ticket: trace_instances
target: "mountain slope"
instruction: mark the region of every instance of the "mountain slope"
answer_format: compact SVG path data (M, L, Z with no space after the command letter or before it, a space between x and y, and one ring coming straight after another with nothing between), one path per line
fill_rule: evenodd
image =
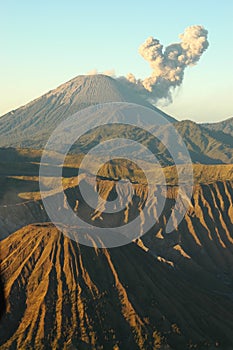
M4 279L7 302L7 312L0 325L1 349L108 349L187 349L192 347L204 349L218 345L222 348L233 345L232 339L233 319L233 302L220 295L215 295L186 280L176 271L164 263L156 261L153 257L134 244L109 250L84 247L62 235L51 225L35 225L24 228L12 235L1 243L2 274Z
M124 85L119 81L104 75L94 75L92 76L79 76L65 83L28 104L18 109L8 113L0 118L0 146L33 146L39 148L43 146L52 132L59 123L78 111L89 106L101 103L110 102L123 102L136 103L160 112L166 118L172 122L174 119L159 110L141 97L133 90Z
M215 163L233 163L233 138L229 135L219 131L212 131L207 129L203 126L195 123L191 121L187 120L188 121L182 121L178 123L175 123L175 127L176 127L178 131L186 145L190 153L193 162L198 162L208 164Z
M145 99L140 96L137 91L126 85L119 80L102 75L95 75L91 76L79 76L65 83L28 104L5 115L0 118L0 147L17 147L43 149L49 137L59 123L65 120L76 112L92 105L108 102L124 102L135 103L149 108L158 112L175 126L180 133L186 144L190 152L193 162L199 163L210 164L233 163L232 118L224 122L209 125L206 124L200 125L190 121L186 121L178 122L152 105ZM169 165L173 163L170 155L158 141L150 134L139 128L125 125L112 125L114 126L106 125L95 129L83 135L77 143L72 147L72 152L79 153L86 153L89 149L98 144L102 141L118 137L129 138L140 142L151 149L153 153L157 155L162 165ZM157 134L162 135L164 139L169 141L170 136L169 125L158 128ZM99 114L95 118L103 118ZM142 125L146 121L142 119ZM156 128L153 122L152 128Z
M223 121L214 123L206 123L202 124L203 126L212 131L215 131L233 136L233 117L232 117Z
M173 160L166 147L173 138L173 126L175 127L189 151L191 158L194 163L211 164L233 164L233 137L220 131L210 131L203 126L188 120L178 122L174 122L172 125L168 124L154 128L153 132L156 137L142 129L130 126L115 126L105 125L102 127L88 133L80 138L80 143L75 143L70 152L77 153L85 153L94 146L98 145L100 141L104 141L110 138L116 138L120 136L127 139L132 139L142 144L151 150L156 156L160 162L160 164L164 166L173 164ZM119 154L124 154L125 150L124 146L120 147L119 144L118 149ZM138 153L130 149L128 155L132 154L136 157ZM145 154L141 159L147 159ZM100 156L102 154L100 149L99 154Z
M188 349L193 347L199 349L230 349L233 345L233 219L233 181L215 182L211 184L200 184L196 186L189 210L179 227L170 234L165 233L165 226L176 197L176 186L169 186L165 209L159 220L149 232L136 242L123 247L108 250L85 247L64 236L50 223L40 223L27 226L12 234L0 243L0 261L7 302L7 312L0 325L0 349L86 349L156 349ZM77 186L66 189L67 199L72 207L78 203L77 214L92 223L93 213L83 200ZM135 191L134 202L124 212L120 212L117 218L118 223L135 215L145 199L146 189L144 185L134 184ZM32 219L31 211L35 213L34 219L43 220L43 209L36 202L17 211L19 217L23 215L22 225L27 225ZM103 197L111 199L114 191L115 181L99 180L98 187ZM95 218L96 224L101 214L101 225L109 228L108 215L100 212ZM9 213L8 222L13 208L6 208ZM91 180L87 177L86 181L91 185Z

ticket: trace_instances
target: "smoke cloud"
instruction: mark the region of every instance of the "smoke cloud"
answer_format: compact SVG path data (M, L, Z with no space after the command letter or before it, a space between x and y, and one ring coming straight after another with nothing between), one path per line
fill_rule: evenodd
M186 28L183 34L179 35L180 41L179 43L175 43L168 45L164 50L163 46L157 38L149 37L139 48L139 52L144 59L149 62L152 72L150 76L143 80L137 78L131 73L128 74L126 78L129 84L136 86L149 98L155 102L162 98L172 101L172 97L171 93L173 89L181 85L183 80L186 67L195 65L199 60L204 51L208 48L209 44L207 39L208 31L203 26L197 25Z
M88 75L97 75L101 74L106 75L112 77L116 76L115 75L115 70L113 69L106 70L102 72L100 72L96 69L93 69L86 73Z

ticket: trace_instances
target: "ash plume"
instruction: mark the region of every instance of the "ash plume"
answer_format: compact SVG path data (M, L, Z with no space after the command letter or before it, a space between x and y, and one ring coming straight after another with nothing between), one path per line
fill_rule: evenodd
M97 75L101 74L112 77L115 77L115 70L113 69L109 69L102 72L99 72L97 69L93 69L86 73L88 75Z
M186 28L183 34L179 35L180 41L179 43L175 43L168 45L165 49L158 39L150 37L139 47L139 52L144 59L149 62L152 71L151 75L143 80L137 79L131 72L127 75L125 80L127 80L129 84L136 86L145 95L154 102L156 102L160 99L166 99L170 102L172 102L172 94L171 96L172 89L181 85L183 80L186 67L195 65L199 60L204 51L208 48L209 44L207 39L208 31L203 26L195 25Z

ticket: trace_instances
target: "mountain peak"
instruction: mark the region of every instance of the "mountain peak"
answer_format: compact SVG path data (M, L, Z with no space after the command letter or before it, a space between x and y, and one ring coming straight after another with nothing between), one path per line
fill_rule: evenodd
M0 147L10 146L17 147L35 147L33 148L43 147L51 133L55 129L58 124L80 110L93 105L111 102L126 102L141 105L156 111L171 122L176 120L156 108L140 95L137 91L121 81L102 74L97 75L84 75L78 76L50 91L26 105L12 112L10 112L0 118Z
M64 99L61 101L68 102L72 98L76 101L88 103L88 100L91 104L96 103L101 103L115 101L119 102L126 101L128 97L124 97L119 86L118 81L108 76L101 74L97 75L80 75L62 84L55 89L48 92L45 96L50 96L63 95Z

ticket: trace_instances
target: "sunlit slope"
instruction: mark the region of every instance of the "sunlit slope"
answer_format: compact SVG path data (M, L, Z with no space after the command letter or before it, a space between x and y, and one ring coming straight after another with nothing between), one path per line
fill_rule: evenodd
M23 349L80 348L99 349L103 348L118 349L188 349L193 345L200 349L213 348L217 343L221 349L233 347L233 300L233 182L232 165L208 165L195 164L193 168L195 181L194 192L188 211L179 226L170 234L166 233L166 225L177 195L177 175L174 167L164 167L168 187L154 183L155 190L149 202L154 203L159 194L166 197L166 204L159 219L146 235L129 245L108 250L88 248L64 236L50 223L39 196L38 181L39 153L35 152L6 150L12 152L13 160L2 157L3 163L0 212L1 238L11 235L0 242L1 266L8 303L7 313L0 325L1 349ZM147 196L147 186L143 173L136 167L116 160L101 167L97 177L93 176L91 166L88 174L79 179L76 175L82 156L69 155L66 160L63 182L65 193L60 204L66 208L68 203L80 217L92 224L111 228L111 225L129 222L135 215L139 215ZM84 181L90 187L97 185L102 197L110 201L115 195L115 186L120 179L131 181L134 192L133 201L126 209L110 217L104 213L104 206L96 210L86 205L79 191L79 181ZM57 180L52 177L43 179L47 195L54 196L54 203L57 204L59 192L51 192L51 186ZM146 215L153 213L150 206ZM77 227L77 233L84 229Z
M233 303L227 298L204 289L200 284L196 285L194 280L189 281L167 264L156 261L152 255L144 251L135 244L109 250L92 249L81 245L65 237L51 225L45 226L36 225L26 227L5 240L1 244L2 273L6 284L7 312L0 326L1 349L29 349L74 348L100 349L104 348L125 349L188 349L191 343L204 349L207 345L217 344L232 346L233 312Z

